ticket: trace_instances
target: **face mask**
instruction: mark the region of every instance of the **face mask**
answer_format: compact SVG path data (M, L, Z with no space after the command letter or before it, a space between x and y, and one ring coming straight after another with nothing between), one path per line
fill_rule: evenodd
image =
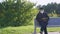
M41 10L40 13L44 13L44 10Z

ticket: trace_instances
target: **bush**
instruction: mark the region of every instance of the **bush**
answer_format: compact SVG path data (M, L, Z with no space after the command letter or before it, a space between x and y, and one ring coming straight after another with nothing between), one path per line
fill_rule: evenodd
M33 6L35 5L33 3L21 0L7 0L1 3L0 4L0 26L15 26L28 25L29 23L29 21L30 23L36 13L35 12Z

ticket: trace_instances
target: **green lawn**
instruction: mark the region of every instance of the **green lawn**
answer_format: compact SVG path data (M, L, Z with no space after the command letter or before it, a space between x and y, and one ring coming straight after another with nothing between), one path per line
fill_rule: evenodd
M34 29L34 27L32 26L20 26L18 27L10 27L0 28L0 34L26 34L33 33ZM60 27L49 27L48 30L49 32L56 31L60 31ZM37 32L39 32L39 28L37 28Z

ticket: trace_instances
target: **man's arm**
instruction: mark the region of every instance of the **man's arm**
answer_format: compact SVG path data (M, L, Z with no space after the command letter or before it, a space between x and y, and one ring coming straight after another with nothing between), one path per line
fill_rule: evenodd
M36 19L39 23L41 20L41 16L39 12L36 17Z
M50 18L49 17L47 13L46 14L47 20L48 22Z

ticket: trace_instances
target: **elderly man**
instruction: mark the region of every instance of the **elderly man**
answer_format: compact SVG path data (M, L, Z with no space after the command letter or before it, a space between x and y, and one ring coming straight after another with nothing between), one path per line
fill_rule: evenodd
M41 8L40 7L39 12L36 17L37 22L38 21L40 27L41 27L40 31L41 29L40 33L42 34L44 30L44 32L45 34L49 34L47 32L47 27L49 19L49 17L46 12L45 12L43 8Z

